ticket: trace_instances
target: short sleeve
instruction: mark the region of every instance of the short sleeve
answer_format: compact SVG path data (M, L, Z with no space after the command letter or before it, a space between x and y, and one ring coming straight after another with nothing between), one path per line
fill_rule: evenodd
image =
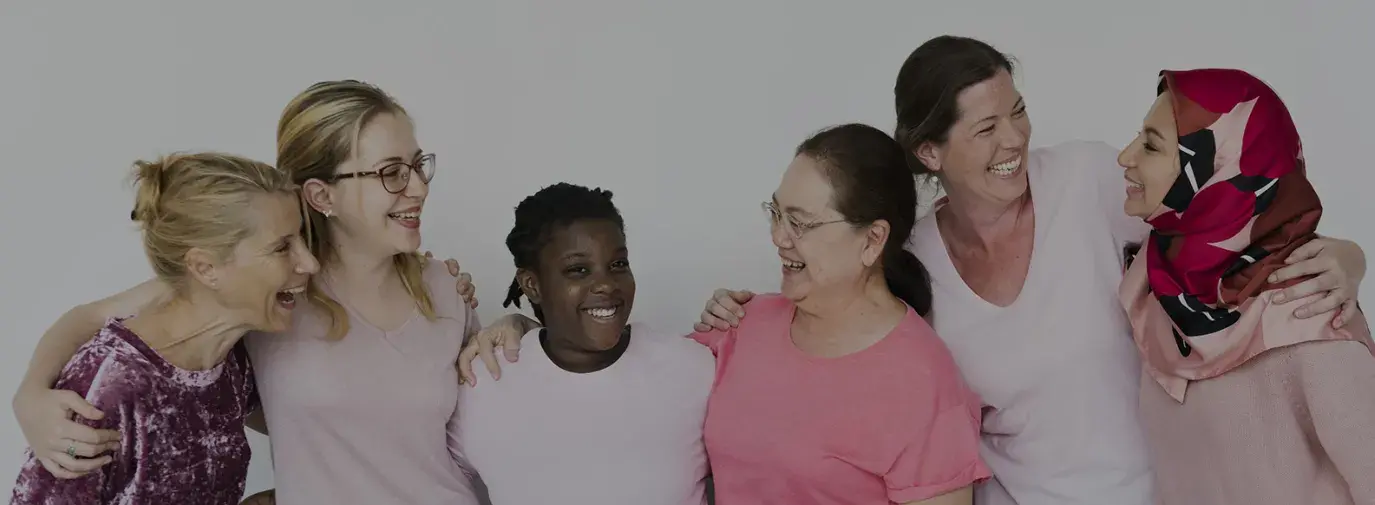
M719 357L721 349L725 346L727 342L733 339L737 330L733 328L725 331L717 330L713 330L705 332L695 332L688 335L688 337L709 348L713 354Z
M1097 208L1106 218L1117 248L1120 249L1130 243L1142 243L1150 230L1149 225L1139 218L1127 215L1124 210L1126 183L1124 177L1124 169L1117 164L1118 150L1104 142L1075 142L1074 160L1080 165L1077 169L1088 171L1094 186Z
M975 397L971 394L968 399L955 402L932 417L927 425L912 427L912 435L896 459L892 467L883 477L888 489L888 500L899 503L927 500L967 487L991 476L991 472L979 455L980 415L978 407L969 405Z

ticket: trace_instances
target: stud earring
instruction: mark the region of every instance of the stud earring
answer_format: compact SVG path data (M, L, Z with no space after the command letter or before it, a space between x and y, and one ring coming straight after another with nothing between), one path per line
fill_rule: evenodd
M332 210L327 210L323 212L323 214L325 218L329 218L332 217Z

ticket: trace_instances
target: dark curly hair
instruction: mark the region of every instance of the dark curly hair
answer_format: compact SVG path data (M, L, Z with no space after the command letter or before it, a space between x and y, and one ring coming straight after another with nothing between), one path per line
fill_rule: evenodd
M612 202L612 192L599 188L593 189L568 183L559 183L544 188L521 201L515 210L515 224L506 239L506 245L512 255L516 269L537 270L539 254L555 230L582 220L610 220L624 233L624 223L621 214ZM520 298L524 295L517 276L512 282L502 306L506 307L513 304L520 308ZM530 303L537 320L543 321L543 314L538 304Z

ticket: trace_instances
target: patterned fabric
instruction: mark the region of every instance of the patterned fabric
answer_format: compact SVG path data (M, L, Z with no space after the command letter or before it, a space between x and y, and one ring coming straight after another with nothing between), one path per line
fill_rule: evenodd
M1157 307L1151 307L1133 293L1130 272L1122 290L1140 347L1156 379L1178 400L1183 401L1185 381L1217 377L1267 350L1306 341L1368 339L1369 330L1359 316L1346 329L1332 330L1327 317L1298 320L1291 315L1295 305L1267 310L1276 291L1299 280L1277 285L1266 281L1292 251L1316 237L1315 231L1323 208L1306 175L1301 143L1289 112L1274 91L1257 78L1237 69L1205 69L1188 71L1162 71L1157 93L1171 93L1178 132L1181 172L1159 208L1147 221L1154 228L1143 250L1146 256L1146 280Z
M111 320L94 338L77 351L66 366L54 388L75 391L107 415L103 420L87 422L98 428L120 431L120 448L111 454L114 461L79 479L62 480L47 472L29 450L13 492L11 504L175 504L236 505L242 497L251 453L244 431L244 418L258 406L251 369L243 346L236 346L225 361L210 370L194 371L178 368L163 359L118 320Z

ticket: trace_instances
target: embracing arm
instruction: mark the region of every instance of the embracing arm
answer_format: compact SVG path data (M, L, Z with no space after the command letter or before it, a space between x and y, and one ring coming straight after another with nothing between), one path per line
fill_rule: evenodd
M131 315L170 294L170 288L158 280L148 280L130 289L103 299L74 307L61 316L43 335L31 358L28 370L21 385L21 389L26 386L36 386L47 390L59 375L63 367L80 346L88 342L110 317L119 317Z
M150 280L123 292L100 300L72 308L44 333L35 350L25 376L12 400L12 407L25 438L43 467L57 477L67 479L79 477L109 462L108 458L96 457L118 446L119 434L111 430L97 430L69 418L71 412L90 420L101 420L105 415L74 392L51 389L65 365L82 345L91 339L109 317L128 316L170 295L170 288L156 280ZM63 452L68 446L76 446L78 455L88 459L79 459Z
M509 362L517 362L520 345L520 341L524 335L541 326L538 322L522 314L512 313L498 319L469 338L458 358L458 366L460 377L460 383L476 386L476 375L473 370L473 360L481 357L494 380L500 380L500 368L495 355L495 347L503 347L505 359Z

